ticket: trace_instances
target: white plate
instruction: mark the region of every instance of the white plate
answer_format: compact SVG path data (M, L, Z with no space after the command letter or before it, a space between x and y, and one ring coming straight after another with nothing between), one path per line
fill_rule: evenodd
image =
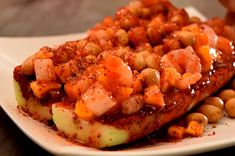
M47 127L43 124L36 121L19 113L16 107L17 105L15 99L12 81L13 81L13 75L12 73L15 66L21 63L28 56L44 45L52 46L53 45L62 43L69 40L76 40L85 36L83 34L75 34L71 35L48 37L22 38L0 38L0 71L1 75L0 84L1 88L0 95L0 103L2 108L21 130L31 139L40 146L51 153L58 155L77 155L86 156L90 155L97 156L105 156L128 155L138 156L143 155L147 156L148 155L177 155L182 154L186 155L215 150L235 145L235 137L234 133L235 125L235 121L228 118L223 118L215 128L208 128L203 137L187 139L176 143L160 143L150 147L127 149L120 151L102 151L95 149L78 145L76 145L57 135L56 132ZM200 13L191 8L189 12L192 14L200 16L203 18ZM215 131L216 135L208 136Z

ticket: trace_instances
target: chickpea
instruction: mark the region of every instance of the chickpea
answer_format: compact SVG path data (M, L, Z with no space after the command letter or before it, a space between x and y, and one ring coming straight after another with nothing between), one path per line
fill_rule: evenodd
M204 99L204 104L209 105L213 105L222 110L223 110L224 106L224 103L222 99L218 97L208 97L205 101Z
M119 29L116 33L117 40L119 45L124 46L128 44L128 35L126 31L122 29Z
M224 90L219 93L219 97L225 102L229 100L230 99L235 97L235 91L231 89L228 89Z
M110 54L109 51L104 51L100 53L97 58L99 59L97 60L101 60L108 56Z
M160 56L154 53L146 52L144 56L147 67L150 68L157 69L157 71L160 67L160 65L161 57Z
M141 15L143 18L147 18L150 14L151 16L151 12L149 8L142 8L141 11Z
M184 46L186 46L186 47L193 44L195 41L195 36L192 32L186 31L180 31L176 33L176 35Z
M126 54L130 52L130 49L126 47L118 47L118 48L112 51L111 54L115 56L119 57L123 59ZM109 52L108 52L109 54L111 53Z
M235 118L235 98L232 98L228 100L225 104L225 110L229 116L230 117Z
M183 139L184 137L185 132L185 128L180 126L174 125L173 125L169 127L168 130L168 135L173 138L176 139Z
M160 86L160 74L157 70L149 68L145 68L147 69L142 70L141 74L144 76L144 80L145 82L148 86L151 85L155 85L155 84L159 86Z
M126 8L122 8L118 10L116 14L116 20L119 21L121 28L125 29L126 30L130 29L130 28L138 25L139 23L139 19L130 12L132 11L130 11Z
M219 121L222 117L222 111L218 108L216 106L210 105L203 105L199 107L198 112L203 114L208 118L208 122L211 123L215 123Z
M163 46L164 45L157 45L159 46L155 46L153 49L153 52L160 56L163 56L164 55Z
M208 123L208 119L204 114L200 113L190 113L188 116L187 114L186 121L188 124L192 121L197 121L198 123L204 125L202 126L206 126Z
M135 45L133 46L137 47L142 44L145 43L149 42L148 41L148 37L144 27L142 26L138 26L140 27L135 27L129 30L128 33L129 40L130 44Z
M181 29L178 27L180 26L175 23L164 23L162 27L162 32L164 32L164 34L170 34L175 31Z
M136 16L140 16L141 15L141 11L142 5L143 5L141 1L132 1L132 3L131 1L128 7L128 8L132 14Z
M192 17L189 19L190 23L200 23L201 21L201 19L197 17L193 16L195 17Z
M79 41L78 40L77 46L76 44L77 50L82 50L85 46L87 42L88 41L84 39Z
M174 50L182 48L181 47L180 42L176 39L171 39L167 38L163 40L163 50L164 52L168 52Z
M141 52L137 53L127 52L124 57L125 62L129 63L128 64L131 68L131 69L135 70L139 70L139 71L145 68L146 66L146 65L145 59L143 53L139 53Z
M133 61L135 69L134 67L134 69L141 70L144 68L145 68L146 64L145 57L144 59L144 54L140 52L139 53L135 53L134 56L134 60Z
M102 50L100 46L99 45L92 42L88 42L84 48L83 51L85 55L89 55L89 54L97 56Z
M84 57L84 58L87 63L91 63L91 64L96 62L96 56L92 55L88 55ZM70 69L71 71L71 68Z
M162 38L161 34L158 29L156 29L151 27L147 29L147 33L151 43L154 45L156 45L161 42Z
M137 47L136 46L136 51L139 52L143 51L147 51L151 52L153 49L151 45L152 44L146 43L144 43L142 44Z
M170 17L170 21L174 23L177 23L177 25L182 26L186 25L188 23L189 19L188 15L184 9L177 9L174 11L170 12L169 17Z

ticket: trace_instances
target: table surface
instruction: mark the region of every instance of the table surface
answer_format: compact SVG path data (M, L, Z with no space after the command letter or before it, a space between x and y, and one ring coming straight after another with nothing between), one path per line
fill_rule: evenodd
M15 37L16 36L34 36L53 35L73 33L84 32L105 16L109 15L113 15L115 11L118 7L123 6L128 3L128 0L71 0L67 1L63 0L58 0L54 1L50 0L0 0L0 37L9 36ZM47 152L38 146L23 134L13 123L0 107L0 155L8 156L39 155L52 155ZM179 6L184 6L193 5L200 11L209 18L215 16L224 17L226 10L215 0L173 0L174 3ZM225 149L202 154L203 155L212 155L217 154L221 155L225 152L231 153L235 153L235 147Z

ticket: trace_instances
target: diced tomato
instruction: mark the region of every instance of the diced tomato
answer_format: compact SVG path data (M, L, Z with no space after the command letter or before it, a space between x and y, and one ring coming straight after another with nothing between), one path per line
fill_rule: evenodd
M79 99L82 94L83 93L94 83L94 79L92 75L88 76L90 75L85 74L79 78L74 79L69 81L65 83L64 88L66 93L69 97L70 98L74 100L75 100Z
M204 46L199 47L197 51L196 51L198 56L199 56L202 66L202 72L206 72L210 70L211 70L213 63L213 57L211 55L210 51L210 47L208 45L204 45Z
M220 36L219 38L218 36L218 39L217 48L221 51L229 55L231 55L233 51L231 47L232 47L231 44L232 46L232 42L225 38Z
M115 93L114 94L115 99L118 101L123 101L129 98L132 93L133 93L133 89L129 87L119 87Z
M196 50L200 48L200 47L204 45L208 45L209 44L209 40L207 35L204 33L197 33L195 37L195 41L193 45L194 49L196 49Z

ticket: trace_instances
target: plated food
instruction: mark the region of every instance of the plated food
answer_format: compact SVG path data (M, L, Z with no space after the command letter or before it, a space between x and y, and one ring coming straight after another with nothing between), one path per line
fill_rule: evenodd
M71 41L54 48L44 47L24 61L21 65L16 67L14 71L14 82L18 104L20 109L26 112L35 119L46 122L53 121L57 129L70 139L98 148L113 146L132 142L162 127L171 121L183 115L199 102L219 89L234 75L234 54L233 43L230 39L232 29L221 20L217 18L202 22L197 17L190 18L184 9L175 8L168 0L142 0L132 2L126 7L119 9L114 18L108 17L88 32L88 37L78 41ZM190 123L195 126L195 121Z

